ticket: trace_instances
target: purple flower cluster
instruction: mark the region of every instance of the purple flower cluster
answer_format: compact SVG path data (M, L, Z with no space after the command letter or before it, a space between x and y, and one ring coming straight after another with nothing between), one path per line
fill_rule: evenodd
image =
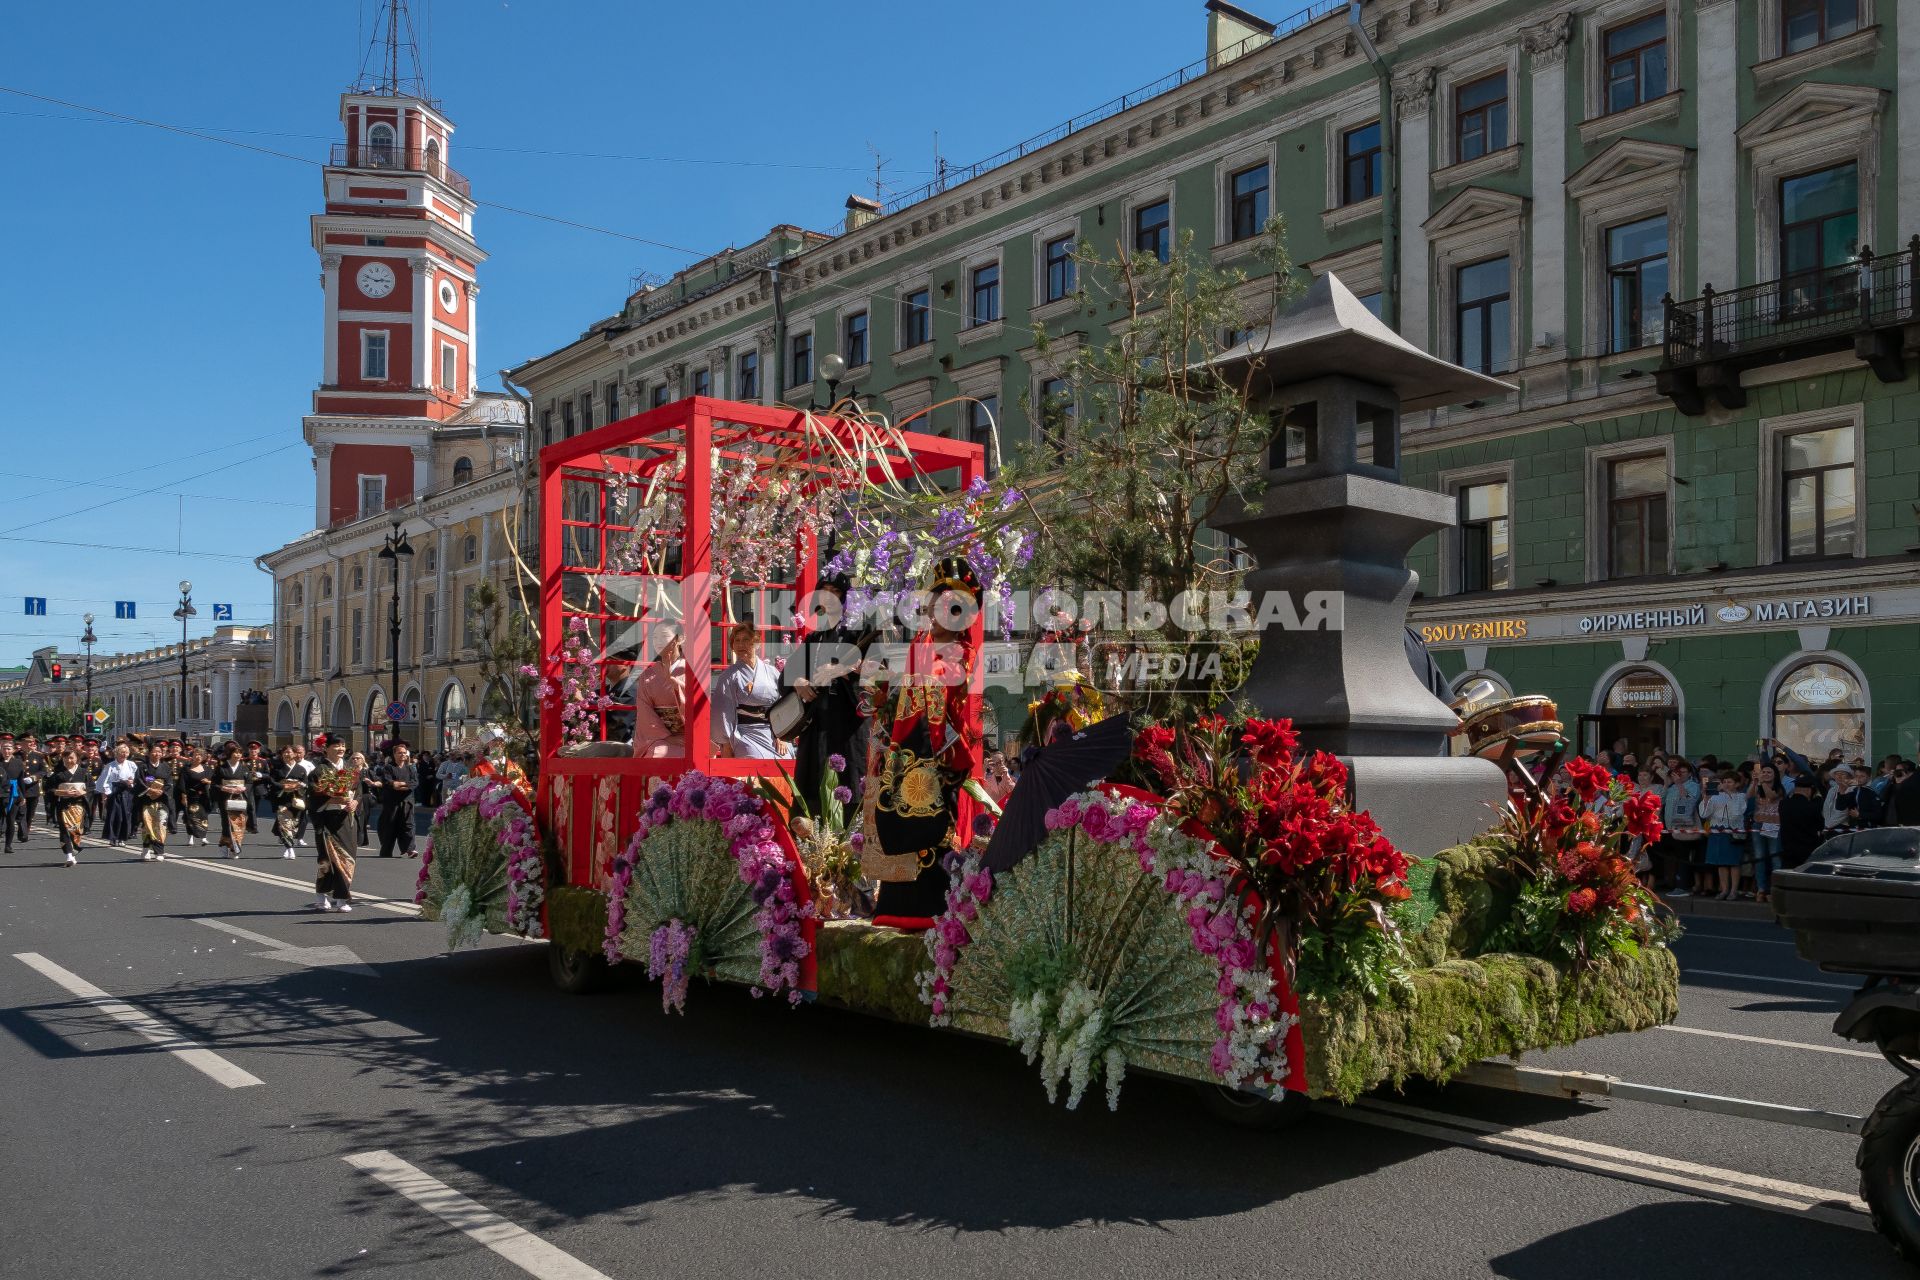
M650 938L647 970L649 978L662 980L662 1011L683 1013L690 974L690 963L697 931L675 918L654 930Z

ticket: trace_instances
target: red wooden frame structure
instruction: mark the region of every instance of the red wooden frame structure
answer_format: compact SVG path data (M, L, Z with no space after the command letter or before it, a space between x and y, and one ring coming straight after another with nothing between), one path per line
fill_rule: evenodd
M768 473L845 477L860 457L870 482L949 474L964 488L984 471L983 446L916 432L889 432L878 450L871 429L836 418L785 408L693 396L546 446L539 452L542 676L558 688L569 673L599 692L611 692L606 663L633 670L652 656L646 623L665 616L680 624L688 679L684 753L662 758L564 754L561 710L555 699L545 700L540 711L540 821L564 854L568 882L605 889L612 859L625 845L653 782L696 768L710 774L744 779L779 777L789 768L781 762L718 757L713 753L708 689L715 666L713 502L715 459L736 464L750 457ZM785 646L800 638L806 621L796 606L813 592L818 576L817 549L803 536L791 551L789 581L728 580L722 593L729 611L743 597L756 627ZM634 529L630 513L640 496L678 498L680 527L665 536ZM583 626L594 659L588 671L562 663L562 646L571 629ZM677 600L679 615L653 613L655 604ZM979 644L982 622L974 619L974 642ZM794 621L770 626L776 614Z

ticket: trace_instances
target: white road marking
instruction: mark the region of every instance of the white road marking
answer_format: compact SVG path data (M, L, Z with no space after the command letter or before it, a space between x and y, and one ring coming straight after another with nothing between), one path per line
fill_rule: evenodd
M1853 993L1859 990L1858 985L1771 977L1757 974L1689 968L1685 968L1680 972L1683 979L1691 977L1713 977L1739 979L1774 984L1843 991Z
M463 1195L386 1150L343 1156L344 1161L376 1178L539 1280L609 1280L609 1277Z
M73 995L83 1000L101 1012L131 1027L151 1042L227 1088L238 1088L261 1085L263 1081L219 1055L174 1032L156 1019L136 1009L37 953L15 953L15 957Z
M1777 1047L1790 1048L1828 1054L1884 1061L1882 1055L1877 1052L1846 1048L1841 1046L1816 1044L1676 1025L1666 1024L1657 1029L1668 1031Z
M290 945L264 935L252 932L226 922L208 918L195 918L195 923L231 934L250 941L279 950L289 949Z
M194 922L267 946L269 950L251 953L255 957L310 968L336 969L371 978L379 976L378 972L366 963L353 951L344 945L296 946L210 918L196 918Z
M1353 1108L1329 1112L1344 1118L1446 1142L1657 1186L1732 1203L1745 1204L1869 1232L1873 1229L1862 1202L1850 1193L1823 1189L1571 1138L1521 1126L1507 1126L1375 1099L1364 1099Z
M193 857L169 858L169 863L293 889L311 898L315 896L315 890L310 882L297 881L287 877L251 868L233 865L229 862ZM419 905L356 892L352 901L357 905L368 905L399 915L418 917L420 913Z

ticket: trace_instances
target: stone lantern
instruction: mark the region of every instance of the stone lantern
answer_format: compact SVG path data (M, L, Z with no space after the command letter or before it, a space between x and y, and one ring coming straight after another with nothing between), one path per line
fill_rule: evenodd
M1213 361L1222 376L1272 405L1275 427L1264 492L1216 525L1243 544L1258 566L1245 579L1257 610L1266 592L1285 592L1302 619L1326 619L1318 629L1267 628L1243 695L1264 714L1291 718L1305 745L1340 755L1350 768L1355 804L1370 811L1388 837L1409 854L1425 857L1493 826L1505 796L1505 774L1490 761L1448 755L1447 734L1458 720L1413 671L1406 650L1407 610L1419 580L1406 564L1407 553L1425 536L1454 524L1454 503L1445 495L1400 484L1400 413L1508 393L1511 386L1424 353L1385 326L1337 278L1323 274L1276 323ZM1314 601L1333 601L1330 609L1314 610Z

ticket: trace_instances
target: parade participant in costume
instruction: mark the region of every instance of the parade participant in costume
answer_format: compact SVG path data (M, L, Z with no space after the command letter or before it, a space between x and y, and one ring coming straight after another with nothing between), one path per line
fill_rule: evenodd
M10 854L14 843L19 824L25 768L24 762L17 752L14 738L10 734L0 735L0 848Z
M686 667L682 650L680 628L670 623L659 623L653 630L655 656L634 679L631 697L634 704L632 745L635 758L656 758L685 755Z
M294 859L298 840L298 830L305 817L307 806L305 772L299 769L298 747L288 746L281 749L279 762L271 771L272 785L271 794L274 812L273 831L283 846L283 859Z
M863 766L868 754L868 720L860 711L860 667L865 652L876 636L875 631L856 629L843 613L834 623L810 633L801 649L802 668L791 683L806 706L806 721L795 743L795 794L809 805L817 803L828 761L836 755L853 764L841 769L839 781L858 793L864 785ZM842 574L821 587L843 610L848 579Z
M380 801L378 824L381 858L393 858L396 846L408 857L416 856L413 849L413 792L419 781L418 773L412 763L410 750L405 743L395 744L389 762L375 768L374 790Z
M316 762L332 738L328 734L316 737L311 759L307 748L297 743L293 746L294 758L293 771L303 788L308 784L317 768ZM304 802L296 808L296 819L293 832L296 847L306 847L310 812Z
M221 847L228 849L232 858L239 859L246 834L252 830L251 821L253 804L254 768L243 756L239 743L228 740L221 749L222 761L210 771L210 794L220 815Z
M1105 718L1103 698L1090 679L1077 668L1068 668L1051 673L1048 692L1028 705L1028 716L1020 736L1027 747L1045 746L1057 736L1077 732Z
M28 733L21 739L20 754L23 770L17 839L24 843L31 838L33 825L40 802L43 782L50 768L49 758L42 753L36 734Z
M176 812L186 832L189 847L209 845L208 822L210 766L204 752L196 745L186 751L182 764L177 768L174 798Z
M883 855L875 864L882 880L876 911L879 916L932 917L944 911L949 874L942 861L948 852L965 849L972 840L975 814L996 809L979 780L982 752L981 705L975 682L978 654L969 627L953 627L941 602L959 600L978 608L978 583L964 560L948 559L939 565L932 588L936 598L933 626L910 643L904 672L888 673L870 689L875 716L874 747L863 808L863 834ZM900 879L901 861L911 857L912 878Z
M90 834L92 824L99 819L102 806L102 798L94 785L107 760L98 741L89 740L85 745L82 766L88 781L88 793L83 834Z
M246 814L246 832L257 833L257 819L260 805L270 803L271 771L274 762L265 753L263 745L256 740L247 744L244 758L249 784L248 796L249 804Z
M734 660L716 675L712 689L712 699L716 755L744 759L780 759L785 754L773 735L767 714L780 695L780 672L762 657L759 632L749 623L738 623L729 631L729 647Z
M167 762L165 748L156 742L149 748L146 761L140 767L134 795L134 801L143 850L142 861L164 861L170 800L175 781L172 766Z
M499 725L490 725L483 731L484 755L471 767L470 776L475 778L492 779L507 784L514 792L515 801L524 809L531 813L531 784L524 769L510 757L507 751L507 734Z
M313 826L317 847L316 908L325 911L351 912L351 885L355 868L355 853L349 842L352 814L358 803L360 777L346 762L346 742L339 736L326 739L324 760L315 768L307 785L313 799Z
M356 751L349 756L349 765L359 776L359 797L353 813L354 845L356 849L369 846L369 826L377 801L373 788L374 782L373 772L364 753Z
M68 748L47 779L47 799L60 836L66 866L77 865L77 852L83 836L88 790L88 776L77 752Z
M138 775L138 768L131 759L131 750L127 740L115 743L111 760L104 764L95 783L95 793L100 796L103 819L103 835L111 848L121 848L134 834L134 788Z

